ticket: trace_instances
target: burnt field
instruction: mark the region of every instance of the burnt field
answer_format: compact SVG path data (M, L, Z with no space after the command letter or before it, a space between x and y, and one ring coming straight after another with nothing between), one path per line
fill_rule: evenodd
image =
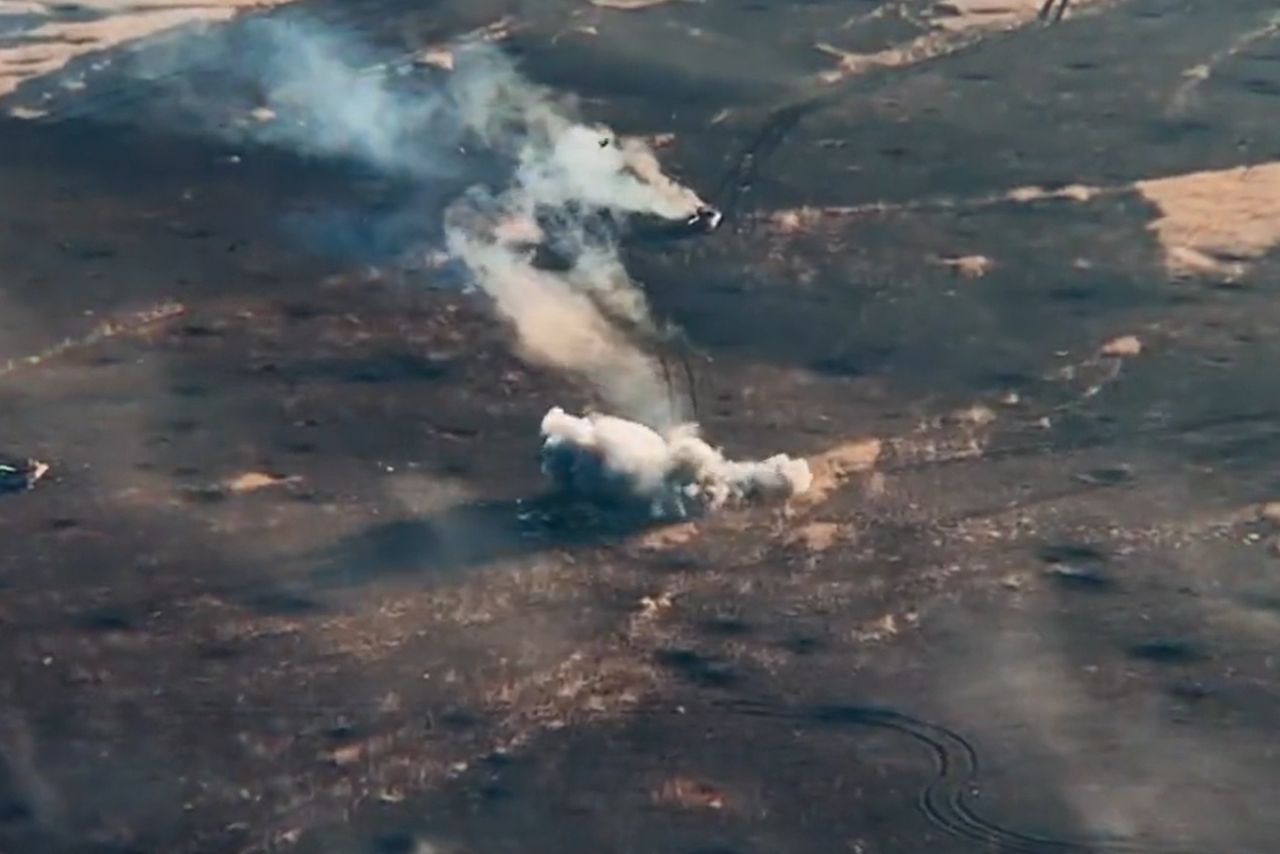
M1073 0L1059 23L1039 20L1040 0L728 2L306 0L270 9L212 1L183 10L30 4L0 20L0 459L49 467L0 476L0 851L378 854L774 854L778 852L1168 854L1273 851L1277 835L1280 597L1280 252L1280 20L1263 0ZM649 142L666 171L726 215L714 234L625 236L620 256L662 322L676 328L705 438L738 459L784 453L809 460L813 486L785 502L733 505L691 520L637 523L550 495L539 469L538 424L549 408L601 405L589 382L534 358L446 251L446 210L471 187L496 183L503 166L444 137L429 116L391 125L360 83L315 80L351 118L337 137L295 132L259 99L257 22L304 20L364 47L348 57L359 78L392 81L396 107L428 101L453 73L455 40L467 33L499 49L588 120ZM351 142L375 125L395 149Z

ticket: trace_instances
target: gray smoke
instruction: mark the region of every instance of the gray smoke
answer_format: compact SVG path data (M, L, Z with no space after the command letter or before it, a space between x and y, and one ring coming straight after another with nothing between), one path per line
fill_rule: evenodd
M703 204L696 194L664 174L651 150L640 140L619 139L610 129L580 120L572 103L524 77L507 56L491 44L473 40L450 47L450 74L437 68L410 76L397 71L413 63L380 61L379 54L354 38L295 14L251 22L222 50L260 98L255 109L242 103L232 130L255 141L312 155L353 159L381 172L428 184L454 179L467 150L503 165L498 189L477 186L454 201L444 215L446 250L467 269L472 283L492 298L499 314L510 324L526 359L570 373L587 384L602 406L665 428L685 419L656 362L643 345L662 339L641 288L629 278L621 261L610 222L633 213L684 221ZM569 266L554 272L534 266L535 247L548 242L548 232Z
M446 153L457 144L460 131L443 92L411 92L396 84L392 69L378 62L378 54L347 35L304 18L284 17L251 22L243 37L248 40L243 56L261 59L262 66L251 70L258 78L264 105L276 118L253 125L253 134L263 141L319 155L351 156L384 171L429 177L440 173Z
M221 59L247 75L262 101L234 126L255 139L305 153L352 158L382 172L431 183L452 170L463 151L480 151L505 167L505 179L462 192L444 211L444 246L511 327L523 358L579 378L607 409L624 417L595 416L579 419L554 408L542 424L548 473L560 486L601 497L623 497L648 502L658 516L680 516L734 499L790 494L807 489L810 477L806 463L780 456L756 463L732 463L701 439L672 395L651 349L661 345L664 332L653 317L642 289L628 275L617 248L617 223L634 214L686 222L704 206L698 195L666 174L648 145L579 118L573 103L523 77L508 57L491 45L472 40L450 47L445 79L424 87L422 77L443 74L438 68L420 75L403 75L364 44L315 22L292 15L255 21L240 33L235 51ZM568 262L552 270L535 263L539 247L550 245Z
M450 87L464 129L516 164L509 185L496 193L477 189L458 200L445 215L447 250L468 267L476 285L492 297L499 312L510 322L526 358L572 374L586 382L609 409L664 428L679 424L686 416L670 393L656 360L638 342L657 342L660 336L643 293L624 269L611 231L598 227L601 217L636 214L686 221L703 204L696 194L663 174L649 148L637 140L620 140L607 128L575 119L570 105L520 76L507 58L488 46L462 47ZM567 269L552 271L535 266L535 247L546 240L543 224L553 230L556 244L570 260Z

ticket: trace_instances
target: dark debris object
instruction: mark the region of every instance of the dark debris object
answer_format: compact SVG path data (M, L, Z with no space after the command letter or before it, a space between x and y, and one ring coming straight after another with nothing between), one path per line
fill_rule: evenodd
M695 213L688 218L686 226L697 231L708 233L715 231L723 221L723 213L718 209L709 205L703 205L698 207Z
M1040 20L1050 21L1055 23L1061 20L1066 12L1070 0L1045 0L1045 1L1039 13Z
M0 456L0 494L5 494L25 491L31 488L49 470L47 465L33 459L22 460Z

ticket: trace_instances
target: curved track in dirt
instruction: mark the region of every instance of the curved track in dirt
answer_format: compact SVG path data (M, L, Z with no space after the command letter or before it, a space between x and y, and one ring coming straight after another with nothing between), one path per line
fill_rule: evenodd
M1029 854L1089 854L1204 854L1203 849L1114 838L1070 838L1033 834L1006 827L981 815L970 803L979 781L981 765L977 748L961 734L944 726L885 707L865 705L831 705L796 707L766 701L741 700L713 704L705 710L713 714L735 714L784 721L792 725L859 727L886 730L910 740L924 750L932 759L933 777L919 792L916 803L927 820L949 835L981 845L983 850ZM697 713L695 708L684 707L682 714Z

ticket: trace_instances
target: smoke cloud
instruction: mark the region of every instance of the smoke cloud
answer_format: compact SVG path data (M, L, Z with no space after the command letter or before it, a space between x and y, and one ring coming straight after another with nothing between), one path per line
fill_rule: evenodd
M617 243L628 219L634 215L714 226L720 219L695 193L665 173L652 150L640 139L621 139L607 127L581 120L572 102L525 78L506 54L479 39L452 46L446 68L418 66L418 74L403 74L413 61L385 62L368 46L305 17L286 15L251 22L223 50L222 62L237 68L259 100L230 126L256 141L318 156L345 158L428 187L456 179L459 164L481 159L498 173L460 193L443 210L443 246L511 328L523 358L576 377L613 416L573 417L556 408L543 421L545 470L558 486L593 496L647 502L658 516L680 516L734 499L802 492L811 479L805 463L780 456L756 463L731 462L698 437L654 354L669 340L671 330L656 322L641 287L627 274Z
M252 70L259 76L264 105L276 119L254 124L252 134L267 142L322 156L340 155L360 160L380 170L424 177L440 175L447 164L447 152L457 144L459 129L440 93L412 92L393 86L389 70L377 62L378 54L351 37L303 18L283 17L252 22L243 37L250 42L244 56L262 57L262 67Z
M556 406L542 419L542 469L557 487L573 494L623 506L643 504L654 518L683 518L736 501L759 499L785 499L808 490L813 479L807 461L780 454L761 461L732 461L699 437L695 425L682 425L662 434L641 424L613 416L593 414L578 418Z
M499 193L475 190L457 201L445 215L448 251L468 267L476 284L494 299L498 311L512 324L526 358L573 374L586 381L609 409L666 429L681 422L686 415L672 397L655 359L641 344L660 345L663 338L640 287L627 275L616 245L619 218L634 213L674 220L689 220L705 205L699 196L662 173L652 152L638 140L619 140L609 128L578 122L567 103L521 77L507 58L489 46L465 45L460 51L450 88L465 130L516 164L509 185ZM567 263L564 269L549 270L536 265L536 244L551 245Z

